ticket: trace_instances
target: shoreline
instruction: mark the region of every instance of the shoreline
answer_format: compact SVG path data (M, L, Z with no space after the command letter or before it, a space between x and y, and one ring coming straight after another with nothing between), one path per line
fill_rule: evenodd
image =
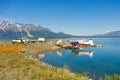
M38 75L41 77L46 77L46 73L48 72L45 70L50 69L50 73L51 73L50 75L48 73L47 76L48 75L46 79L54 79L61 75L60 79L71 80L70 76L69 78L68 75L69 76L73 75L72 78L72 79L79 80L79 79L84 80L93 80L95 79L90 79L88 75L84 74L77 74L73 72L70 72L66 67L65 70L63 66L63 68L58 68L45 63L34 58L34 56L39 54L43 54L47 52L51 52L53 51L62 49L62 48L55 45L56 43L56 41L50 41L46 42L39 42L27 44L13 44L10 42L0 42L0 46L23 46L23 51L18 52L10 51L6 51L0 52L0 64L1 62L0 66L0 70L3 72L2 74L1 72L0 75L2 75L2 77L0 77L0 80L3 78L3 79L10 80L5 78L5 76L4 75L5 75L10 73L11 71L9 73L9 68L10 70L12 69L16 69L21 68L25 70L26 72L26 67L30 67L28 66L31 65L36 68L35 71L40 70L38 69L43 69L38 67L41 66L46 68L41 72L45 75ZM120 75L116 74L112 76L105 75L105 78L108 77L112 78L117 75L118 78L119 76ZM51 74L53 74L57 76L53 78L54 77L50 78L50 77ZM16 75L18 75L14 77L16 78L20 77L19 76L17 72L16 71ZM67 41L64 42L61 44L63 45L63 43L65 44L70 44L65 42ZM60 69L60 73L61 73L63 74L58 74L57 71L59 71ZM8 63L9 61L10 59L10 64ZM21 76L25 77L25 75L23 75ZM23 74L25 73L23 71L23 73L21 72ZM68 76L67 75L64 74L66 74L67 72ZM38 76L37 74L34 76ZM5 71L5 72L3 71L4 69ZM63 75L65 75L64 78ZM13 77L12 74L11 76ZM31 76L30 74L29 77ZM26 80L28 79L23 79ZM27 59L27 63L26 61ZM15 60L15 64L14 62ZM29 62L30 60L30 64ZM21 66L22 64L22 68ZM31 69L33 70L35 69ZM39 74L39 72L37 73ZM3 73L5 74L3 75ZM44 80L44 78L42 79ZM35 80L37 80L36 78ZM106 78L105 80L107 80ZM24 62L21 62L22 61ZM36 64L33 64L34 63Z
M11 80L15 79L24 80L22 79L27 80L31 79L34 80L42 80L40 79L44 80L48 79L55 80L57 79L64 80L62 79L67 80L80 80L78 79L85 80L89 80L89 79L86 75L78 74L70 72L67 68L57 68L45 63L34 58L33 56L39 52L41 53L41 51L43 52L51 50L53 48L52 52L53 51L57 49L54 49L52 43L53 42L45 43L40 43L24 44L14 44L14 45L8 42L9 43L0 43L0 46L15 46L22 45L24 49L22 50L26 49L24 48L29 49L26 52L27 54L24 53L24 51L22 52L6 51L4 51L0 52L0 64L1 62L0 67L0 71L1 69L0 76L0 80ZM31 52L36 52L35 54L31 54L33 53ZM40 50L38 50L36 49L40 48ZM50 47L48 46L52 46L52 47ZM42 46L39 45L44 45ZM30 51L31 53L29 53ZM48 48L45 48L46 47ZM31 49L33 50L30 50Z

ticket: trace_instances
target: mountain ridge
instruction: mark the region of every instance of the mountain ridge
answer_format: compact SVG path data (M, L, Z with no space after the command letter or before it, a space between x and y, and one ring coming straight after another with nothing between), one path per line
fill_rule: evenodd
M102 34L98 34L92 36L94 36L107 37L120 37L120 31L112 31Z
M46 28L40 25L30 24L16 23L15 23L8 21L2 21L4 22L0 23L0 38L13 38L28 37L34 37L49 36L59 36L57 37L62 36L72 36L68 34L66 34L62 32L57 33L52 31L48 28Z
M120 36L120 31L111 31L109 32L103 35L108 36Z

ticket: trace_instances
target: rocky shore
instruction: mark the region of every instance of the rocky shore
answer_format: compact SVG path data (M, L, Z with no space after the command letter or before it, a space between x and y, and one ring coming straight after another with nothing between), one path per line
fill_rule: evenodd
M62 40L58 45L57 41L53 41L43 42L39 42L27 44L28 45L24 46L23 52L26 54L33 54L33 55L47 52L51 52L54 51L59 50L66 47L71 47L72 46L71 43L65 40Z

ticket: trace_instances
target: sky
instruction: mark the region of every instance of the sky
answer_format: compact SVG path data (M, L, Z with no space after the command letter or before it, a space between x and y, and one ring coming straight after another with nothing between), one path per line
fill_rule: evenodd
M79 35L85 35L102 34L111 31L113 31L120 30L120 0L0 0L0 21L12 21L16 23L20 23L29 24L27 23L35 24L39 24L50 29L52 31L57 32L61 32L61 31L68 34Z

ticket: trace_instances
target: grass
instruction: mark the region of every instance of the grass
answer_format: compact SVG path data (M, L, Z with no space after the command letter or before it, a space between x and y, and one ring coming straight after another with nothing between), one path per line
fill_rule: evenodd
M105 78L101 78L98 80L120 80L120 74L114 74L113 76L107 75L105 75Z
M13 52L0 52L0 80L59 80L57 79L62 80L88 80L88 77L82 75L69 72L69 70L68 69L60 68L56 68L49 65L45 64L42 62L35 59L30 56L27 56L21 53Z

